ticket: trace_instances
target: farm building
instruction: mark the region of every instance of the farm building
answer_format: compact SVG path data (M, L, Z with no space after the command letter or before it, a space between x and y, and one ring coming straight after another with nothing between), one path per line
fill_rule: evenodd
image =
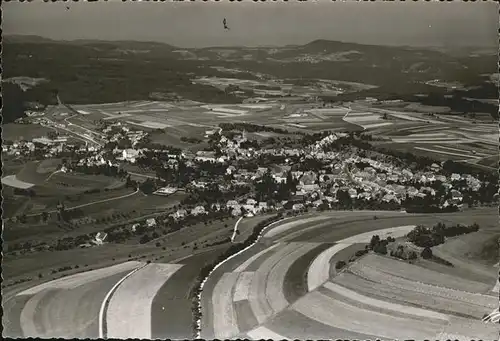
M226 204L226 207L231 208L229 207L233 207L233 208L240 205L238 203L236 200L228 200Z
M153 194L160 195L169 195L175 193L177 190L177 188L173 187L162 187L153 193Z
M297 211L304 209L304 205L300 203L296 203L298 204L293 204L292 209L292 210Z
M206 214L207 212L205 210L204 206L200 206L202 205L198 206L192 209L190 213L195 216L202 214Z
M237 206L233 208L232 213L231 211L232 216L241 216L242 212L240 207L238 206Z
M175 219L180 219L184 218L187 214L187 211L184 209L180 209L175 212L176 213L171 214L171 216Z
M95 244L100 245L102 245L107 237L107 233L102 232L98 232L96 235L94 240Z

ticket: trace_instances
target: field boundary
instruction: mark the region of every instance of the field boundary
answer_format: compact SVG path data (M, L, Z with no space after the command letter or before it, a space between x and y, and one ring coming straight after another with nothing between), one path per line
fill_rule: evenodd
M105 314L110 302L111 297L121 284L127 279L141 269L148 265L146 263L133 270L127 274L114 285L106 295L102 303L99 313L99 317L98 321L99 327L99 338L105 338L107 333L106 326L106 321Z
M235 253L224 259L213 267L207 275L201 282L198 291L196 306L199 318L195 321L196 325L196 339L201 339L201 297L203 292L203 288L206 283L213 272L226 262L235 257L242 254L251 248L259 241L263 234L266 229L270 227L270 226L291 218L290 216L286 218L281 218L278 220L270 223L262 228L254 242L249 245L241 250ZM253 235L251 235L245 240L247 241L251 239ZM245 242L241 243L244 244Z

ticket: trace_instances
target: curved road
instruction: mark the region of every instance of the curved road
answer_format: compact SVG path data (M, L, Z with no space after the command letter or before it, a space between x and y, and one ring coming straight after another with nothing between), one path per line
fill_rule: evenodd
M133 192L128 194L115 197L92 202L85 204L78 205L73 207L69 207L65 209L70 210L84 207L102 203L121 199L129 197L134 195L138 193L140 189L137 189ZM26 216L36 216L41 214L42 213L38 213L36 214L31 214ZM53 211L49 211L46 213L54 213L58 211L56 210L51 210Z

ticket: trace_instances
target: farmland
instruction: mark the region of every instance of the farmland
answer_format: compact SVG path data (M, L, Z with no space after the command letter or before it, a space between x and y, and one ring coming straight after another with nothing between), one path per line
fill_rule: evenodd
M409 264L382 256L370 254L354 261L341 271L332 271L333 265L342 260L346 261L357 251L363 249L373 233L398 237L416 224L443 221L476 221L488 230L493 227L492 210L475 210L467 212L436 216L395 213L367 212L363 215L351 212L333 212L290 219L266 229L263 238L251 249L225 263L211 275L202 292L202 337L232 338L236 336L254 338L302 336L308 338L325 336L332 332L343 337L377 337L388 339L401 336L406 325L418 320L421 327L408 330L413 337L436 337L444 327L453 332L450 321L473 322L495 306L488 277L476 281L429 269L425 263ZM100 329L109 336L166 337L192 338L191 286L200 268L224 250L224 245L192 250L193 240L202 245L209 241L230 236L234 221L214 227L204 243L201 233L202 227L189 227L159 240L169 248L158 253L153 241L138 248L134 245L102 245L84 260L89 264L99 263L103 268L68 276L46 282L37 287L24 286L28 291L14 291L6 308L9 318L5 317L8 332L59 337L97 337ZM43 271L37 264L49 264L63 267L85 250L68 250L60 253L58 265L39 256L54 258L50 253L39 254L32 271ZM57 323L54 317L65 315L89 295L93 298L75 320L63 327ZM137 268L114 292L105 307L104 322L97 319L105 297L113 285ZM120 317L123 311L134 312L141 321L141 327L126 332L132 324ZM6 263L4 270L12 279L15 269L27 269L27 263L18 263ZM127 292L137 292L139 286L144 301L120 299L120 295L131 297ZM363 320L374 321L372 325L354 323L352 316L364 316ZM106 264L99 260L106 254L113 255L113 261ZM147 256L142 262L130 261L130 256L139 258ZM324 242L317 239L320 234L326 235ZM489 335L487 324L481 334ZM258 221L250 217L247 224ZM292 239L283 238L288 234L293 235ZM374 213L381 216L373 221ZM391 325L390 331L381 327ZM308 328L296 329L306 324ZM144 263L149 258L153 263Z
M5 145L2 154L5 165L2 179L4 204L3 252L4 336L54 338L232 339L333 338L373 339L490 338L496 331L488 324L481 324L481 317L496 308L498 254L498 212L489 207L497 201L498 128L492 118L498 116L495 105L496 87L489 80L491 56L459 57L444 52L316 40L303 46L257 47L180 48L160 43L74 41L60 43L49 39L13 37L5 56L7 70L5 120ZM432 248L414 245L406 235L420 225L432 228L436 223L477 225L465 235L450 237L431 232ZM414 214L416 206L426 212L455 212Z
M245 254L230 260L212 274L202 294L202 337L209 338L247 337L251 339L268 338L314 338L332 336L391 339L409 335L414 338L437 338L443 330L456 331L459 321L469 323L478 331L479 318L497 306L491 291L495 276L469 279L442 270L430 269L424 260L410 264L379 255L369 254L351 262L341 271L331 270L338 261L350 259L356 251L364 249L373 234L401 238L416 224L451 220L465 222L465 213L436 216L390 213L374 221L371 217L363 218L341 214L329 215L330 225L307 217L290 222L284 222L264 232L264 238ZM487 231L494 222L493 216L487 216L489 211L469 211L469 219L483 224ZM484 337L495 335L495 328L485 325L480 332ZM284 232L295 235L294 239L282 239ZM460 338L473 335L460 329ZM329 244L324 241L331 241L336 244Z

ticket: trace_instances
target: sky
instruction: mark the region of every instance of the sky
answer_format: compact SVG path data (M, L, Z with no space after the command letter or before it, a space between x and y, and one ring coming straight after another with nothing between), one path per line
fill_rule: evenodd
M494 48L498 46L498 3L491 1L465 2L461 1L443 2L432 1L402 2L370 2L317 0L300 3L295 1L283 2L255 2L248 0L233 2L222 0L218 2L155 2L114 0L94 2L45 2L41 0L29 2L12 1L3 3L3 34L37 35L58 40L84 39L158 41L182 47L233 46L280 46L292 44L304 44L317 39L323 39L379 45L433 46L451 48L476 46ZM223 30L222 18L226 18L230 30Z

